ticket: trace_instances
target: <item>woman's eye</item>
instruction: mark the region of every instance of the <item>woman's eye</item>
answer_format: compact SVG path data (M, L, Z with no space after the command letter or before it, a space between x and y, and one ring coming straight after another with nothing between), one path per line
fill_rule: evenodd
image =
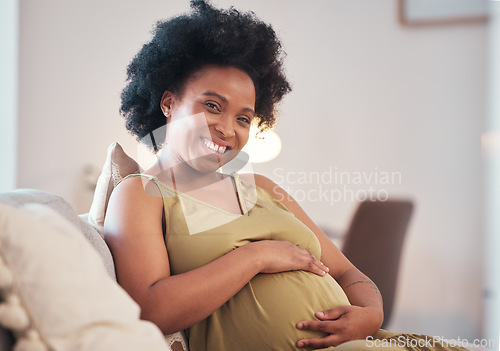
M251 120L247 117L239 117L238 120L243 122L249 125L251 124Z
M219 112L220 112L220 110L219 106L214 103L210 102L206 102L205 105L211 109L215 110Z

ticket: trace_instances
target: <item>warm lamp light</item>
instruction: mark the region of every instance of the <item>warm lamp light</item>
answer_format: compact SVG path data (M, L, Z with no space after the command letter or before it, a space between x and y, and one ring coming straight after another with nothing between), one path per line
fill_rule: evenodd
M481 147L483 156L487 156L495 154L495 155L499 154L500 150L500 131L487 131L489 132L484 132L481 136Z
M265 131L266 132L257 133L259 128L252 126L250 130L250 136L248 141L243 150L249 154L249 161L252 163L262 163L267 162L273 159L278 156L281 150L281 140L277 133L271 130Z

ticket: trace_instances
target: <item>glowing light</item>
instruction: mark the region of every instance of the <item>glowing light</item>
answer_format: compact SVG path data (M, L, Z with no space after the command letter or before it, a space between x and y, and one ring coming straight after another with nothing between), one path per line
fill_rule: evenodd
M267 162L273 159L278 156L281 150L281 140L277 133L271 130L257 134L258 129L252 125L250 132L250 137L248 142L242 150L249 154L251 163L262 163Z
M483 133L481 136L481 147L483 156L492 155L498 155L500 152L500 131L490 131Z

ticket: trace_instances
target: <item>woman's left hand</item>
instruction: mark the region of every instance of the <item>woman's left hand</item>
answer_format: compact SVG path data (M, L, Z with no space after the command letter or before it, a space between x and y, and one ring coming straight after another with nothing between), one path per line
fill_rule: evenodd
M298 341L297 346L303 348L310 348L314 349L335 346L348 341L360 339L364 339L368 336L373 335L380 328L380 323L377 322L378 310L370 307L363 307L349 305L342 306L316 313L316 316L320 321L302 321L297 324L298 329L317 331L330 334L322 338L317 338L303 339Z

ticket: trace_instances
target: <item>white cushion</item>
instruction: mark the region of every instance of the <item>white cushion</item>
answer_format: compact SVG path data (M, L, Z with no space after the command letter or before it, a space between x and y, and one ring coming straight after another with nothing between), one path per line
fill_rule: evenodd
M140 308L114 280L109 277L99 256L75 226L49 208L38 204L30 204L16 208L0 203L0 285L1 295L4 300L0 307L2 313L0 323L11 324L19 339L18 345L36 341L53 350L91 351L130 350L166 351L170 350L160 330L153 324L139 319ZM9 310L9 301L13 307L22 307L29 320L25 320L19 308Z

